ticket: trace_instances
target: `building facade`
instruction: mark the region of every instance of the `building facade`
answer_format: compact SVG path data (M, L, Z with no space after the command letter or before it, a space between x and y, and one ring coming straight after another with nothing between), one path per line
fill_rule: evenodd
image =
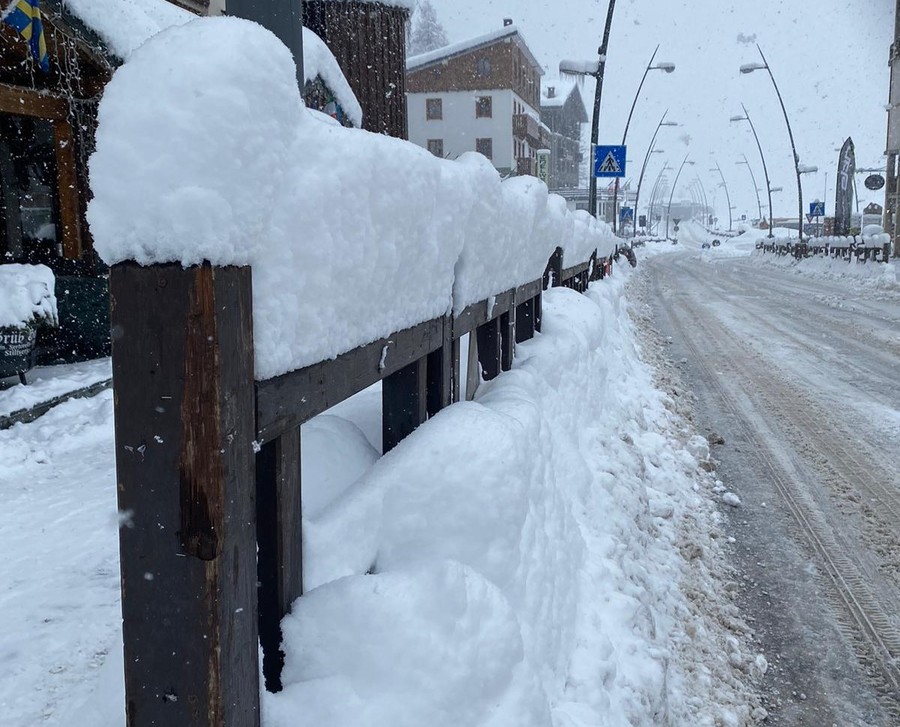
M508 22L501 30L411 58L407 61L407 102L410 140L443 158L455 158L466 152L476 151L485 155L502 174L534 174L535 152L547 146L550 131L540 122L540 81L543 71L518 29Z
M583 124L588 121L588 115L579 90L575 84L556 79L543 83L540 105L541 120L549 131L550 166L549 187L553 190L573 190L579 187L583 158L581 138Z

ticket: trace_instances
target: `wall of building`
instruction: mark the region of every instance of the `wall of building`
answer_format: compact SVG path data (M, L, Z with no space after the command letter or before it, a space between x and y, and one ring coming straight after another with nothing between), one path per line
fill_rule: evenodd
M453 159L467 151L475 151L477 138L491 138L493 142L493 165L499 169L508 170L516 166L513 152L512 121L514 93L510 90L494 90L490 91L466 91L423 93L410 93L407 97L410 141L425 148L429 139L443 139L445 157ZM442 100L443 118L439 120L426 120L426 99L438 98ZM476 98L489 95L492 99L492 118L476 118Z

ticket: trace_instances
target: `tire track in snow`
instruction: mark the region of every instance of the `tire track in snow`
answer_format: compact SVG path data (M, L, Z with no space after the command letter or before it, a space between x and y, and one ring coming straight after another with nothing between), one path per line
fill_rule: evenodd
M869 579L847 552L847 546L839 541L820 508L805 489L796 487L803 478L784 453L775 451L757 426L751 425L746 409L792 414L803 406L789 406L786 413L764 392L777 378L764 367L749 365L744 358L720 342L735 340L719 321L713 323L702 309L685 296L683 312L669 306L667 313L675 329L680 332L684 343L693 355L704 378L739 424L748 441L752 443L790 513L818 558L831 586L833 599L849 623L848 634L879 696L883 708L895 719L900 719L900 632L894 622L893 613L885 610L869 585ZM713 359L726 364L737 374L730 378L736 391L727 387L709 363L710 353L714 353ZM756 354L743 348L742 353L756 359ZM764 399L761 407L754 404L754 397ZM810 432L817 432L822 426L815 426ZM765 372L764 380L760 380L760 371ZM804 426L809 426L810 419L806 417Z

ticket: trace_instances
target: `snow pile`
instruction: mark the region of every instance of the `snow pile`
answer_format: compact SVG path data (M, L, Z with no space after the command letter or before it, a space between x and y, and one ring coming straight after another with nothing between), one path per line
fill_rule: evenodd
M196 17L192 14L164 0L62 0L65 7L97 34L111 52L123 60L128 60L134 51L149 39L169 27L185 24Z
M285 622L286 690L264 696L263 727L294 727L299 719L324 726L609 727L661 724L708 727L753 724L754 700L746 695L745 677L757 667L721 572L713 497L697 465L710 451L671 411L674 402L653 387L648 367L639 360L623 292L623 277L616 275L582 296L563 288L547 292L542 335L519 347L514 369L480 388L477 401L448 407L379 461L355 425L330 413L303 425L304 573L309 590ZM0 702L10 727L36 724L123 727L124 713L111 392L106 392L94 398L67 402L36 422L0 433L0 452L7 476L0 478L0 537L8 546L0 566L0 605L8 627L0 637Z
M718 550L708 531L714 524L711 496L697 487L699 440L676 432L666 397L651 386L649 372L638 359L619 281L594 287L586 297L561 288L547 292L543 334L518 348L514 370L481 387L476 401L454 405L426 423L361 476L347 471L345 487L327 481L323 498L316 480L304 474L304 500L314 497L317 510L304 521L305 594L283 623L287 659L282 694L264 694L265 727L292 727L300 710L310 722L323 725L410 726L420 725L613 727L661 722L667 714L675 725L751 724L752 703L731 663L751 663L739 630L722 629L731 617L713 607L718 586L713 575ZM322 447L323 472L341 471L348 451L332 456ZM364 461L367 448L355 433L353 449Z
M766 255L761 254L755 259L761 264L790 269L799 274L828 279L846 278L873 288L897 289L900 285L896 262L884 263L860 260L853 256L849 261L838 257L814 256L798 260L788 255L784 256Z
M0 327L20 327L44 323L56 326L58 318L55 294L55 279L51 269L43 265L13 264L2 264L0 268Z
M319 76L331 91L351 122L358 128L362 128L363 118L362 107L354 94L339 65L333 54L320 37L304 26L303 31L303 69L305 82L313 81Z
M89 164L93 199L87 213L98 252L108 264L130 259L146 264L165 262L253 265L256 377L263 379L322 360L540 277L556 244L564 245L567 266L586 260L596 247L605 256L615 246L607 225L570 213L535 180L516 179L503 182L481 162L440 160L414 144L357 130L340 128L303 108L289 52L272 34L255 24L232 18L202 18L153 36L113 77L100 104L97 149Z

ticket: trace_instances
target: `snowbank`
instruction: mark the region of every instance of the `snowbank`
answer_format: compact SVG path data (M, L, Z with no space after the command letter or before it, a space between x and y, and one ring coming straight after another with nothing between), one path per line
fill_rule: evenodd
M167 28L187 23L197 16L164 0L63 0L65 7L97 34L111 52L123 60L128 60L134 51L152 37Z
M304 573L306 592L283 623L286 663L283 693L263 695L265 727L294 727L297 714L322 725L516 727L620 727L627 724L653 724L665 713L678 725L750 724L751 703L732 674L727 657L745 648L734 634L723 634L715 613L701 613L681 590L693 569L700 574L691 591L713 612L715 543L698 523L714 521L710 499L694 483L699 459L710 453L701 437L677 439L665 397L651 386L648 370L639 362L620 282L614 278L583 296L561 288L546 293L543 334L519 347L514 370L481 387L476 401L454 405L430 420L362 475L347 473L345 486L336 488L329 473L323 495L315 478L304 475L304 500L312 496L318 510L304 520ZM347 456L322 448L309 455L325 460L320 471L342 470ZM703 665L678 662L700 657ZM352 445L364 455L367 444Z
M457 162L438 159L411 143L330 124L303 108L289 52L272 34L255 24L232 18L203 18L159 33L135 52L109 83L100 106L97 150L89 162L93 198L87 213L98 252L109 265L129 258L144 264L167 262L253 265L256 377L265 379L330 357L540 277L556 244L564 246L567 266L586 260L596 247L605 256L615 244L607 225L572 214L535 179L500 180L497 173L469 155Z
M57 325L57 302L55 296L55 279L51 269L43 265L11 264L1 264L0 269L0 327L19 327L44 322Z

